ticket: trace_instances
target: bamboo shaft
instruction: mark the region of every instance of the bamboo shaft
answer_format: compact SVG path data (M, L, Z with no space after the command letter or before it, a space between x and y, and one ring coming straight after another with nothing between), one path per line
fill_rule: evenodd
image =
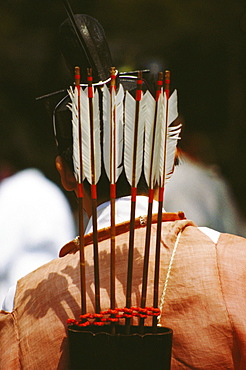
M79 140L78 144L79 150L79 159L80 167L79 182L78 187L81 189L78 189L78 199L79 221L79 225L80 247L80 271L81 293L81 313L84 314L86 313L86 282L85 267L84 244L84 225L83 202L83 186L82 182L83 176L83 172L82 149L82 137L81 116L80 93L80 68L75 66L75 85L78 92L78 103L77 101L78 109L78 136Z
M135 124L134 133L134 142L132 174L132 192L131 196L132 198L131 203L130 226L129 244L128 261L127 281L126 302L126 307L130 309L131 303L132 279L133 267L133 263L134 241L134 228L136 208L136 169L137 151L138 131L139 117L139 113L140 97L139 100L136 100ZM140 71L138 74L138 78L137 95L141 90L142 74Z
M163 79L162 73L159 73L157 86L155 110L153 126L153 131L151 147L151 153L149 167L150 165L149 180L149 199L148 208L147 223L145 243L144 265L143 266L142 290L141 301L141 306L143 309L146 305L147 291L148 276L149 260L150 247L151 231L152 220L153 200L153 193L154 189L153 178L153 166L154 159L155 143L156 129L157 121L158 101L161 88L162 79ZM144 325L144 320L140 318L140 327Z
M142 73L139 71L138 76L136 96L136 109L135 113L134 134L134 141L132 174L131 195L131 202L130 225L129 241L128 262L127 279L126 302L126 307L129 308L131 307L132 279L133 273L133 266L134 244L134 231L136 208L136 195L137 191L136 176L137 147L138 137L139 115L140 102L141 98L142 84ZM128 335L130 328L130 319L126 319L126 332Z
M96 313L100 313L100 290L99 267L99 261L98 242L97 219L97 196L95 178L95 161L94 138L94 119L93 114L92 79L92 70L90 67L87 71L88 77L88 90L89 108L90 126L90 130L91 166L91 187L92 209L92 214L93 236L93 241L94 263L94 270L95 292L95 309Z
M168 103L170 88L170 72L166 70L165 75L165 84L164 91L166 95L166 119L165 126L164 149L163 158L164 162L163 171L161 182L161 186L159 189L159 200L158 209L157 230L156 241L155 262L154 285L153 305L154 309L158 307L159 283L159 279L160 257L161 233L162 221L162 214L164 202L164 192L165 176L166 168L165 164L166 160L166 145L167 141L168 119ZM158 318L153 316L153 326L155 332L157 329L157 324Z
M113 67L111 68L110 101L110 187L111 185L110 191L111 213L111 244L110 267L110 289L111 309L115 309L115 247L115 214L116 180L116 123L115 100L115 93L116 89L115 80L115 68Z

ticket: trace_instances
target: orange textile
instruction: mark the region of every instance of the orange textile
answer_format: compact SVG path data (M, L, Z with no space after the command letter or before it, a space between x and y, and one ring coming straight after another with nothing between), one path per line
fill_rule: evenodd
M8 313L1 311L0 314L0 370L11 369L19 369L20 367L18 349L19 351L18 342L18 333L15 326L15 315L12 313Z
M246 321L245 317L246 305L246 295L244 287L246 276L246 239L222 233L216 245L190 221L179 220L172 222L163 222L162 229L160 283L160 295L161 295L170 260L178 233L182 230L173 263L167 287L161 318L161 325L172 328L174 333L173 340L172 369L246 369ZM0 318L1 329L0 334L0 369L16 370L21 369L68 369L68 355L66 331L66 319L79 317L80 309L79 252L52 261L36 270L19 281L15 298L14 312L7 314L1 311ZM116 236L116 302L118 307L124 307L126 282L129 232ZM133 276L132 305L140 305L141 283L145 236L145 228L135 230L134 268ZM110 285L109 263L110 239L105 239L99 243L101 310L108 309L110 300ZM87 311L94 312L94 298L93 245L88 245L85 250L86 263ZM156 225L152 225L150 261L148 284L147 306L152 304L155 238Z

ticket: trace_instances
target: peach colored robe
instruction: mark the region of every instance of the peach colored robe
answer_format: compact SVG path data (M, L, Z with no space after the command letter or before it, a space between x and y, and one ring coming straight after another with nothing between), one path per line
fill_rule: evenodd
M161 318L161 324L173 329L172 369L242 369L246 369L246 239L222 233L216 245L189 221L183 221L164 222L162 228L160 290L161 294L171 256L178 233L182 229L171 271ZM12 313L0 312L0 370L67 369L68 353L66 331L66 318L78 318L80 311L79 257L78 252L52 261L36 270L19 281L15 298L15 307ZM116 298L118 307L125 307L125 292L127 248L130 233L126 232L116 237L117 279L117 293ZM134 269L132 299L132 305L140 304L141 280L145 234L145 228L135 230ZM106 239L99 243L100 265L101 309L109 308L109 270L108 266L110 241ZM86 248L87 302L87 312L93 312L93 266L92 262L93 248L89 244ZM156 225L153 225L149 274L147 304L152 306L153 269Z

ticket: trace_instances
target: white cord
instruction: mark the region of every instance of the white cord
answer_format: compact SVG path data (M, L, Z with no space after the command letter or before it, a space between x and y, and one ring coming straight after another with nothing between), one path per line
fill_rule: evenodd
M179 241L182 231L180 231L177 236L177 238L175 244L170 260L167 272L165 281L161 298L160 303L160 312L163 312L162 311L164 305L166 293L167 287L169 280L170 275L175 255ZM158 326L161 326L160 321L161 317L161 313L160 314L158 317Z

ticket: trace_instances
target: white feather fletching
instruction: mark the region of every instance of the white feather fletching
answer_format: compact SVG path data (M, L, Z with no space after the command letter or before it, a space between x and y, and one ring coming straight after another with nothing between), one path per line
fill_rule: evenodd
M122 161L123 147L123 111L124 89L120 83L118 92L115 94L114 89L111 94L105 85L103 92L103 126L104 124L103 133L103 154L105 170L108 177L111 183L116 183L117 180L123 169ZM116 158L113 158L114 148L114 135L115 137L115 153ZM113 123L111 127L111 119L114 120L114 113L115 115L115 126ZM111 163L113 165L110 172L110 167ZM112 98L112 107L110 102ZM110 144L112 139L112 145Z
M144 153L144 173L148 186L153 187L155 180L160 186L163 182L163 175L165 171L165 183L170 177L173 171L174 165L175 152L181 129L181 125L170 127L171 123L178 117L177 100L177 91L175 90L168 100L168 120L167 124L168 130L165 149L166 111L167 100L164 94L159 95L156 126L156 134L154 140L154 147L153 162L150 164L153 139L153 127L155 112L155 100L149 91L145 93L139 104L139 115L136 160L135 177L135 184L132 184L135 121L136 107L136 101L127 90L125 96L125 109L123 113L124 90L121 84L116 95L112 97L115 102L116 130L116 178L111 180L116 182L122 170L123 134L123 117L125 113L124 159L124 166L127 179L131 186L137 186L141 174L143 161L143 151ZM88 182L92 184L91 151L90 126L88 88L80 90L80 101L82 140L79 144L78 90L71 87L68 91L71 101L68 106L72 113L73 151L73 160L75 176L78 182L82 182L86 176ZM103 91L103 118L104 130L103 147L104 165L108 177L110 180L110 118L112 113L110 107L110 95L109 90L105 87ZM95 184L99 180L101 173L100 119L99 108L99 100L98 91L95 90L93 101L93 128L95 175ZM79 157L80 145L82 148L82 172ZM145 135L144 145L143 143L144 133Z
M130 185L136 187L140 178L142 170L143 158L143 146L144 124L144 115L143 102L144 101L140 100L139 109L139 115L137 135L136 156L136 167L133 171L133 163L134 145L135 123L136 105L136 101L131 95L127 90L125 100L125 131L124 144L125 142L124 151L124 166L127 179ZM133 183L133 172L135 173L135 183Z
M153 139L154 131L154 124L157 131L158 122L155 122L156 101L149 91L147 91L143 98L145 117L145 129L144 152L144 172L146 181L148 186L153 189L154 184L154 180L159 169L159 144L158 139L160 139L156 133ZM158 114L156 119L158 121ZM152 155L152 149L153 151L153 158ZM160 114L160 108L159 110L159 116Z
M80 146L83 144L79 142L79 128L78 107L78 89L76 88L73 90L72 86L68 91L71 101L72 102L68 104L68 108L71 110L72 114L72 125L73 147L73 158L74 174L76 179L80 184L84 179L84 175L83 166L80 162ZM81 171L82 173L82 179L81 176ZM81 87L80 90L82 90Z
M94 121L94 131L93 129L94 136L94 140L95 160L95 183L97 183L98 182L101 175L101 153L100 132L100 118L99 101L99 97L98 90L95 90L94 99L93 109Z
M87 87L81 94L81 112L82 134L82 141L83 149L82 153L83 161L83 165L85 176L90 184L92 184L92 175L93 171L92 167L91 148L90 122L89 106L88 89ZM100 135L100 124L99 103L99 99L98 92L99 91L95 90L93 100L93 131L94 153L94 172L95 176L94 183L96 184L100 178L101 172L101 158Z
M165 183L169 180L174 170L174 162L177 144L177 142L180 138L180 135L182 124L178 124L180 125L170 128L169 126L168 131L167 143L166 162L166 168Z
M175 89L169 98L168 103L168 127L178 116L178 101L177 90ZM166 102L166 99L165 100Z
M177 91L175 90L168 100L168 109L167 132L167 136L165 141L166 129L166 110L167 100L165 95L161 94L159 99L159 103L161 111L161 113L157 115L161 118L158 123L158 128L157 135L159 138L160 157L159 166L159 170L156 175L156 179L161 186L165 184L171 176L173 172L174 166L175 152L181 129L181 124L177 126L169 127L172 123L178 116L178 111L177 104L178 106L177 97ZM165 179L163 178L165 175Z

